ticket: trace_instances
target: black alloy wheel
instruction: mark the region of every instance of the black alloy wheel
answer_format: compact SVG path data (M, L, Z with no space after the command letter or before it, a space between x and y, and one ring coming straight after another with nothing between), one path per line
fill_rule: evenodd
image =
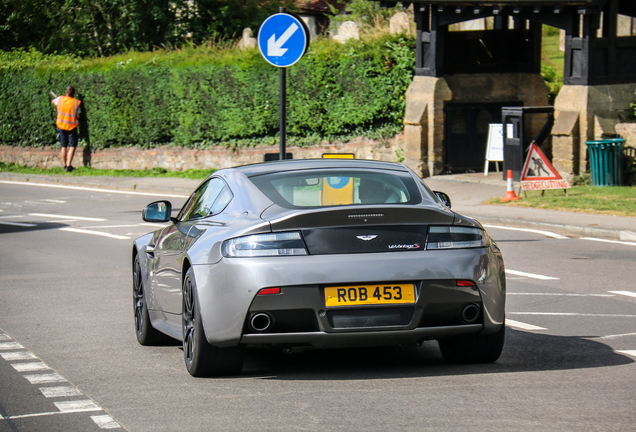
M136 336L139 343L145 346L161 345L167 343L170 339L169 337L155 329L151 324L145 297L141 267L139 255L136 254L133 265L133 299L134 315Z
M207 340L202 326L200 309L197 300L196 284L192 267L186 274L183 285L183 302L182 324L183 334L183 348L185 364L188 371L194 377L237 375L242 369L245 353L243 346L227 347L217 347L209 344Z

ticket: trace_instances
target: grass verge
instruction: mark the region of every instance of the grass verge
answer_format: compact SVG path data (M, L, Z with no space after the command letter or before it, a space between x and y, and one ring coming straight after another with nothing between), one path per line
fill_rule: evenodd
M540 191L528 191L526 198L522 192L520 200L502 203L500 198L495 198L487 201L488 204L515 206L545 209L586 213L636 217L636 187L607 187L573 186L566 197L563 190L546 190L543 197Z
M140 170L114 170L96 169L89 167L79 167L69 173L64 171L62 167L51 168L47 169L41 168L35 168L9 163L0 162L0 172L8 172L24 174L41 175L89 176L135 177L153 177L176 178L184 178L197 180L205 178L217 170L213 169L206 170L198 169L190 169L183 171L169 171L163 168L159 168Z

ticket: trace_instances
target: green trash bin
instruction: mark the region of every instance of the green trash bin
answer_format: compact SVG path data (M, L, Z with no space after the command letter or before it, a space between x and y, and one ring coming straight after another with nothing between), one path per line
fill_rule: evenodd
M594 186L622 186L623 180L623 152L625 139L606 139L595 141L587 141L586 145L588 149L589 159L592 178L592 182Z

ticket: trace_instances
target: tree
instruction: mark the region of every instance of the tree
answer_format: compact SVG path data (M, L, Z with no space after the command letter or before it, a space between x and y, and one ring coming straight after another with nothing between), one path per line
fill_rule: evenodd
M189 1L185 0L184 5L188 10L189 18L183 23L188 29L188 33L196 43L216 37L227 37L231 38L240 37L244 28L249 27L255 32L266 17L279 11L280 6L286 7L288 11L294 11L296 8L294 0L203 0Z
M0 5L0 49L33 48L45 53L75 54L82 56L105 56L132 50L150 50L157 46L174 46L189 41L197 43L213 38L230 38L240 35L246 26L255 30L268 15L277 11L281 5L294 9L295 0L4 0Z

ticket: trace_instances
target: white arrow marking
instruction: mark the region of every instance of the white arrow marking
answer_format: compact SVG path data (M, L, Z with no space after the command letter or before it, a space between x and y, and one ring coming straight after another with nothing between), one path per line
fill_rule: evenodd
M270 57L278 57L283 56L286 52L288 48L281 48L287 41L296 31L299 27L296 23L292 23L292 24L281 36L277 41L274 34L268 39L267 54Z

